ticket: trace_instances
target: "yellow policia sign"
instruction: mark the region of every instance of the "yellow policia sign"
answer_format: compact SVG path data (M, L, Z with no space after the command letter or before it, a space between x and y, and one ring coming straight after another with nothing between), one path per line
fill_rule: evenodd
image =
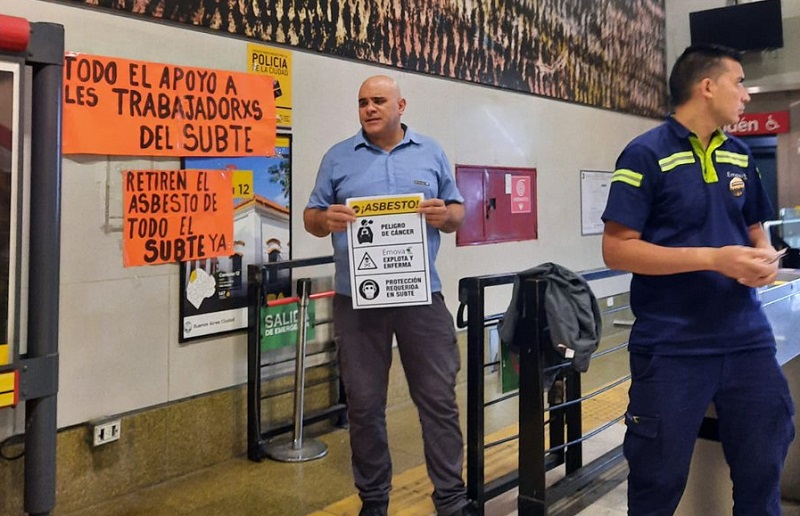
M418 193L413 196L401 197L394 197L385 199L369 199L349 202L348 205L354 210L356 217L374 216L407 213L415 213L419 206L421 200Z
M292 128L292 52L287 50L253 44L247 44L247 69L249 73L271 76L273 80L273 91L278 118L277 125L283 128Z

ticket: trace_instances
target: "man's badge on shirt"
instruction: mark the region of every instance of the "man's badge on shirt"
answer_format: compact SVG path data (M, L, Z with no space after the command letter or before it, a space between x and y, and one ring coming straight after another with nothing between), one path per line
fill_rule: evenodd
M739 177L735 177L731 179L729 185L729 189L733 195L733 196L738 197L743 195L745 187L745 183L743 179Z

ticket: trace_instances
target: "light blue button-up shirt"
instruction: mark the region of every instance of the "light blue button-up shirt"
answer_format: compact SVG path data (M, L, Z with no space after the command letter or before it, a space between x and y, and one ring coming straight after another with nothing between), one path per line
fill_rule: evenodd
M391 151L386 151L370 143L360 130L356 135L333 146L322 159L315 185L307 205L308 208L326 209L332 204L345 204L348 198L369 196L423 193L425 199L439 198L448 203L454 202L463 203L463 199L456 186L450 162L439 144L431 138L415 133L404 125L405 137ZM352 296L351 291L347 236L346 232L336 232L331 235L334 252L335 272L335 289L337 293ZM428 255L432 292L441 291L441 281L435 267L435 260L440 244L440 231L428 225Z

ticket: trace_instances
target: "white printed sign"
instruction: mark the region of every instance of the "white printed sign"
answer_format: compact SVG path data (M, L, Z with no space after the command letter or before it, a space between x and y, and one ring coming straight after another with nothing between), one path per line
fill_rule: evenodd
M347 205L355 210L357 219L347 227L353 305L353 309L398 306L424 305L432 303L431 292L426 223L423 215L416 212L423 198L422 194L406 194L408 195L363 197L347 199Z
M603 234L604 224L601 218L607 202L613 172L605 171L600 171L580 170L581 213L582 229L581 234L584 236L588 235Z

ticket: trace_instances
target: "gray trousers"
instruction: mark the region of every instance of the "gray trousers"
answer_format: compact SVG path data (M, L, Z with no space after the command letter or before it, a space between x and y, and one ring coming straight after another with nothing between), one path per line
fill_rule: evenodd
M392 360L392 336L396 336L399 353L412 398L417 408L421 424L427 470L434 487L433 501L438 513L453 512L466 504L465 486L462 477L463 443L455 392L456 374L461 366L452 317L445 304L441 293L434 293L432 305L420 306L353 310L351 298L337 294L334 299L334 328L340 370L347 397L352 463L355 484L363 501L388 501L392 472L385 417L389 372Z

